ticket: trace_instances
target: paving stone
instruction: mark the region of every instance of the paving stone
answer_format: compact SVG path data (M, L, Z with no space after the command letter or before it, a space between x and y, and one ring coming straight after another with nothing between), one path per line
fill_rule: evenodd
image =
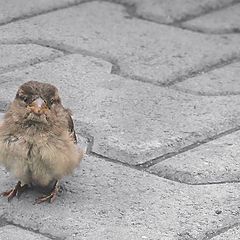
M12 70L17 67L29 65L48 59L52 59L59 56L62 56L63 54L62 52L49 48L48 48L33 44L12 44L8 45L2 44L4 45L0 45L0 56L1 60L0 65L0 73Z
M9 240L17 240L21 239L28 240L50 240L50 238L43 236L39 234L34 233L27 230L22 229L18 227L9 225L7 225L0 228L0 239Z
M240 83L239 79L240 73L240 62L236 62L217 69L211 71L206 73L203 72L202 74L192 78L190 78L182 82L175 84L175 88L183 91L197 94L206 95L223 95L240 94Z
M135 0L122 0L119 2L123 2L127 3L131 2L136 4L136 11L137 15L141 16L148 19L162 23L171 23L189 18L190 17L197 16L206 12L226 6L235 1L233 0L204 0L200 1L184 0L174 0L170 1L160 0L141 0L143 1Z
M220 234L219 235L212 238L210 239L215 240L235 240L239 239L240 233L240 228L239 226L235 226L237 227L234 227L228 230L227 231Z
M193 149L177 155L169 159L167 159L149 168L149 171L153 173L157 173L159 176L176 181L193 184L212 183L225 182L240 181L240 131L236 132L209 142Z
M240 96L209 97L195 96L166 88L158 87L148 83L142 83L110 74L110 64L102 60L91 57L86 57L75 54L56 59L51 62L41 63L34 66L1 75L0 79L1 85L0 94L2 101L12 101L19 85L28 80L34 80L43 81L55 84L59 89L63 98L63 104L73 110L77 130L79 133L84 132L94 137L93 151L102 155L132 164L138 164L170 152L175 151L194 142L204 139L238 125L240 116Z
M163 239L171 240L202 239L210 231L216 231L239 221L239 197L240 191L239 184L233 184L198 186L190 186L169 181L150 174L132 169L92 157L86 157L83 161L81 166L72 177L65 178L62 182L64 190L53 204L32 205L34 199L41 194L33 190L23 194L19 200L15 199L9 204L4 197L0 199L0 213L4 215L8 221L36 230L43 234L50 234L56 237L69 240L76 239L109 239L113 240L126 239L136 240L143 239ZM11 180L6 173L1 171L0 180L2 188L7 189L16 182Z
M92 2L79 5L72 8L65 9L39 16L3 26L0 29L0 42L12 41L22 39L43 40L72 50L88 52L92 55L103 57L119 64L121 70L121 74L148 81L158 83L166 83L173 80L178 79L189 74L237 56L240 54L239 36L219 36L196 33L174 27L162 25L130 17L121 5L103 2Z
M17 0L19 1L11 0L6 1L4 0L0 0L1 11L0 14L0 24L8 23L9 22L16 19L25 17L55 9L71 5L75 3L82 2L82 0L29 0Z
M240 31L240 3L235 5L234 5L225 9L207 14L191 20L184 23L183 26L187 28L198 30L205 32L212 33L232 33L236 32L239 33Z

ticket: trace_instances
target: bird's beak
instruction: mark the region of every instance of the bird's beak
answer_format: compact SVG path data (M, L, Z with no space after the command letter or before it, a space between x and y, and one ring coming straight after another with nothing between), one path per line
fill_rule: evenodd
M36 113L34 114L40 115L46 111L47 110L47 106L45 102L42 98L38 98L32 102L28 107L30 108L31 112Z

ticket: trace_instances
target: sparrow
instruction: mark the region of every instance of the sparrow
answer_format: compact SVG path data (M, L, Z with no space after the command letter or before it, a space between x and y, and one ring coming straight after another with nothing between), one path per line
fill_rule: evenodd
M59 180L65 176L71 174L78 165L83 157L83 151L77 147L77 140L71 115L70 110L63 107L57 88L51 84L34 81L28 81L19 87L14 100L9 107L0 126L0 163L12 174L18 179L16 186L8 191L3 192L2 195L7 197L9 202L15 196L19 197L28 187L34 185L46 187L53 183L53 187L51 191L48 195L41 196L35 200L35 203L41 203L46 201L53 202L55 199L59 190Z

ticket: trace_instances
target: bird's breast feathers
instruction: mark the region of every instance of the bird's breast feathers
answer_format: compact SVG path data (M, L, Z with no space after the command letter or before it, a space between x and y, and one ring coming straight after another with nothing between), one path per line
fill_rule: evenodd
M25 181L31 181L29 178L38 182L40 181L42 185L47 185L50 180L57 179L61 179L65 175L70 174L80 161L83 155L83 154L73 142L68 132L67 131L58 136L52 136L49 134L37 134L30 137L27 135L23 136L15 135L10 135L4 138L0 135L0 162L11 172L17 177L22 178L26 178Z

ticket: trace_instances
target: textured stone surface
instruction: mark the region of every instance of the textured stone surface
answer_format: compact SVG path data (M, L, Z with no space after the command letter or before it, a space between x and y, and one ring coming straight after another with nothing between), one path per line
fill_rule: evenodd
M240 32L240 3L236 5L234 5L225 9L207 14L186 22L182 25L185 27L192 29L201 30L199 31L214 33L223 33Z
M14 44L8 45L2 44L4 45L0 45L0 73L5 71L9 71L17 67L29 65L48 59L52 59L58 56L62 56L63 54L59 51L49 48L48 48L33 44Z
M238 184L231 184L204 186L189 186L162 179L152 175L91 157L87 157L82 163L81 168L71 177L65 178L62 182L64 190L53 204L32 205L34 199L41 194L34 191L30 191L22 195L18 202L16 198L9 204L4 197L0 199L0 211L8 220L32 229L38 229L40 233L50 234L63 239L98 239L102 240L109 239L115 240L124 239L138 240L143 239L163 239L171 240L203 238L207 232L217 230L239 221L239 196L240 192ZM0 179L2 188L8 188L16 183L7 176L5 172L1 172Z
M192 184L225 182L240 181L240 131L230 134L210 142L202 145L196 148L180 154L176 156L161 162L151 167L148 171L156 173L160 176L173 180Z
M78 132L86 132L94 137L93 151L106 156L133 164L141 163L169 152L177 150L182 147L238 125L240 117L240 96L214 97L201 97L179 92L165 88L157 87L151 84L135 81L110 74L111 66L108 62L91 57L84 57L80 55L71 55L46 63L41 63L26 69L0 75L1 88L0 95L3 101L8 101L13 98L19 85L23 82L29 80L36 80L49 82L55 84L60 90L65 105L73 110Z
M184 75L204 69L207 66L215 64L231 58L240 54L239 36L218 36L201 34L176 28L153 23L129 17L121 5L103 2L92 2L46 14L44 17L40 16L7 25L0 28L0 41L14 40L18 40L22 38L30 38L36 40L42 39L54 43L58 46L67 46L71 49L88 51L92 54L113 60L119 64L122 75L128 75L148 81L159 83L165 83L180 78Z
M138 15L148 19L162 23L172 23L177 21L181 21L190 17L199 16L197 15L203 14L207 11L209 11L223 7L235 1L233 0L203 0L199 1L195 0L196 1L190 0L173 0L169 1L161 0L144 0L140 1L138 0L132 2L136 2L136 11ZM130 2L127 0L122 0L125 2Z
M213 237L212 240L234 240L239 239L240 233L240 228L239 226L235 226L237 227L234 227L222 233L217 236Z
M50 238L48 238L39 234L34 233L20 228L18 227L13 226L9 225L7 225L0 228L0 239L9 240L17 240L21 239L28 240L50 240Z
M225 66L197 76L176 84L174 87L179 90L192 93L206 95L223 95L240 94L240 83L239 79L240 73L240 62L235 63L231 64Z
M1 11L0 12L0 24L3 24L19 18L22 18L36 14L37 14L51 10L71 5L75 3L81 2L81 0L17 0L19 1L11 0L6 1L4 0L0 0Z

